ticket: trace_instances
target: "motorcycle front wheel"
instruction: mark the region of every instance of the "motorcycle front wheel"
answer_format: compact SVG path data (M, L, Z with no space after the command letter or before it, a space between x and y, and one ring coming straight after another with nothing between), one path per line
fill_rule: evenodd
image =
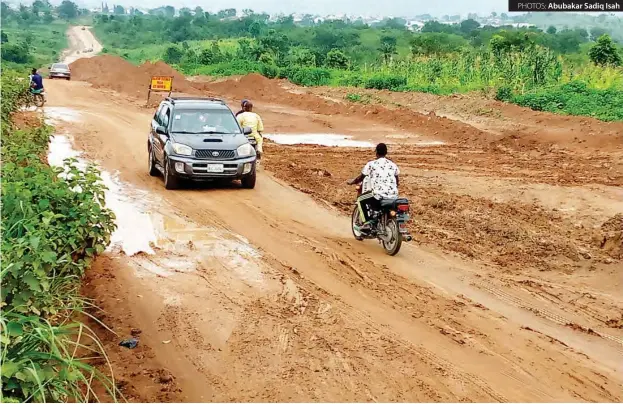
M399 251L401 247L402 241L402 236L399 231L399 227L398 223L396 219L389 219L385 227L385 231L389 237L389 241L382 241L382 244L385 250L388 255L392 256L396 255Z
M361 232L360 231L356 229L356 227L360 227L363 223L362 223L360 215L358 206L356 204L355 206L351 216L351 224L352 232L356 240L361 241L364 239Z
M42 107L44 104L44 98L42 94L33 94L33 101L36 107Z

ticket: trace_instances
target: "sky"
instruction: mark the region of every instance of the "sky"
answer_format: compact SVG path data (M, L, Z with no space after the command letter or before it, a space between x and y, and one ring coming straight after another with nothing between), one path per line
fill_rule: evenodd
M140 8L152 8L162 5L171 5L177 8L202 6L206 11L216 11L227 8L235 8L239 10L248 8L258 12L279 13L305 13L325 15L345 13L351 15L413 16L426 13L435 16L475 13L486 15L493 11L499 12L506 12L508 7L508 0L407 0L240 0L233 2L229 0L135 0L109 0L107 5L112 6L111 2L127 7L132 6ZM99 0L82 0L86 5L93 6L97 5Z

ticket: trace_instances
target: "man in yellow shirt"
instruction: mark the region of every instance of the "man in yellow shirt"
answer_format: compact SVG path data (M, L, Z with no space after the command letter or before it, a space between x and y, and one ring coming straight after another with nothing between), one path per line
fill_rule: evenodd
M258 163L261 159L263 152L263 140L262 133L264 130L263 123L261 118L258 114L253 112L253 104L248 100L243 107L244 112L243 112L236 117L241 127L249 127L252 131L252 135L256 141L256 150L258 161Z

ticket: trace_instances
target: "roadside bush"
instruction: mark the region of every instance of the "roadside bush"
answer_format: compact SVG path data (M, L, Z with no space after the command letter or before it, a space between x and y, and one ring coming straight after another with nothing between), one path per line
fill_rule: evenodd
M280 77L289 79L293 83L304 86L320 86L329 84L331 77L331 71L327 69L318 68L294 67L290 67L282 70Z
M407 83L407 78L404 76L400 76L384 75L382 76L374 76L368 79L365 84L365 87L370 89L400 91Z
M528 107L534 110L545 111L575 115L582 115L591 116L604 121L623 121L623 91L614 88L603 90L589 88L586 83L578 81L574 81L563 85L528 93L521 95L516 95L512 97L512 102L522 106Z
M345 96L346 101L347 100L353 102L360 102L362 101L362 97L360 94L350 93Z
M365 81L361 74L362 73L355 72L353 73L347 72L340 74L337 80L337 86L354 87L361 87L364 85Z
M43 125L25 130L17 130L10 125L11 113L17 109L27 89L27 80L17 80L18 74L2 71L2 144L1 155L3 163L1 198L2 206L0 229L2 233L1 294L0 334L2 367L0 401L86 401L96 399L89 387L94 380L103 383L114 398L114 389L110 380L80 359L75 353L93 350L86 345L98 340L83 324L75 321L76 314L82 312L83 302L78 293L81 277L95 256L104 251L114 227L114 214L104 205L104 189L97 170L91 166L83 172L76 167L75 162L67 161L63 168L51 168L44 160L52 127ZM64 178L58 178L61 172L65 173ZM85 335L90 341L85 344Z
M260 73L264 76L270 79L273 79L279 77L280 70L279 67L273 64L262 64L260 69Z
M502 86L497 89L495 99L499 101L510 101L513 95L512 90L510 87L506 86Z

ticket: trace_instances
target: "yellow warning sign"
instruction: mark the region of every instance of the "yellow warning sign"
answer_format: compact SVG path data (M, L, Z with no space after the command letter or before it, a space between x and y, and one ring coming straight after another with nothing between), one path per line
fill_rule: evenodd
M169 92L172 90L172 86L173 76L153 76L151 79L150 91L164 91Z

